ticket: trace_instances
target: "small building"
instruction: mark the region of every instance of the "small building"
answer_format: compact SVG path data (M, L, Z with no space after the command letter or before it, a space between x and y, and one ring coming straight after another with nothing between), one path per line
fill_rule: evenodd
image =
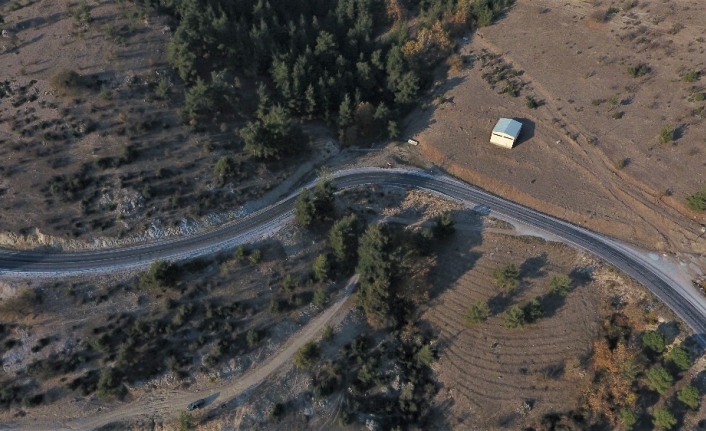
M519 136L523 124L513 119L504 118L500 118L494 128L490 138L490 143L506 148L512 148Z

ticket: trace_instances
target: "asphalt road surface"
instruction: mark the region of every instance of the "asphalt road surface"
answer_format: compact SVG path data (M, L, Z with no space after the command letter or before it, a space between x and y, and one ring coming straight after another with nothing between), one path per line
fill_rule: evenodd
M600 257L648 288L692 328L702 345L706 345L706 300L692 287L672 278L647 258L629 247L607 237L509 201L443 175L434 175L424 171L372 168L362 168L336 172L332 179L339 189L365 185L394 185L431 191L460 201L485 206L491 211L553 235L565 242ZM230 248L258 235L266 235L291 218L296 197L295 193L272 205L246 217L226 224L218 228L188 237L173 239L137 246L105 250L67 253L0 249L0 273L19 273L29 275L56 275L85 272L110 271L122 268L145 266L156 259L178 259Z

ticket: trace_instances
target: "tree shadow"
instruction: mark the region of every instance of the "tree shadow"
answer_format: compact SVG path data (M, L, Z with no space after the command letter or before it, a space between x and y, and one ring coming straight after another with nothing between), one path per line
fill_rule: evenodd
M706 335L702 334L693 334L686 337L682 343L682 346L691 352L694 360L695 361L702 357L706 351L706 347L703 346L701 341Z
M545 252L540 255L535 257L531 257L525 260L519 267L521 280L527 278L534 279L544 277L547 273L543 268L547 265L548 261L548 256Z
M661 322L657 328L657 331L663 335L664 335L667 344L671 344L674 342L680 331L677 322Z
M431 119L439 106L432 104L425 105L423 101L420 101L421 107L413 111L406 117L401 138L403 141L416 136L424 131L435 122ZM450 79L446 79L443 85L440 89L445 93L464 82L467 78L459 76Z
M43 39L44 35L42 34L39 35L29 40L23 42L14 49L19 49L23 48L27 46L35 43L42 39Z

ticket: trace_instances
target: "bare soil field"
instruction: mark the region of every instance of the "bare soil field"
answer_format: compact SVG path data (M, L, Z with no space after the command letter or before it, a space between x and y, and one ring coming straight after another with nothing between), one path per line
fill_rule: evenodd
M166 50L171 33L169 20L124 1L88 2L84 12L78 2L41 0L2 2L0 9L8 36L0 39L0 155L0 193L2 197L0 221L0 245L24 247L55 242L70 245L71 239L86 242L103 238L123 238L141 235L147 240L170 234L187 234L203 226L214 212L230 211L256 198L292 174L296 167L311 158L307 155L282 162L260 163L242 154L237 128L245 122L237 113L216 122L190 123L178 112L184 101L184 88L167 62ZM222 179L213 171L219 159L225 156L231 157L231 169ZM237 89L242 98L241 108L248 112L254 96L247 85ZM329 140L327 131L314 125L307 129L317 142ZM60 72L73 71L76 79L70 80Z
M468 67L450 75L437 89L436 99L409 119L406 132L420 141L419 151L447 171L500 195L597 230L652 249L704 253L706 245L698 224L706 222L706 215L688 210L685 199L705 186L706 129L704 91L704 49L706 45L706 5L697 1L640 1L631 9L623 1L589 1L518 0L504 18L470 36L459 51ZM499 117L517 118L525 124L518 145L510 151L488 144L490 132ZM664 126L675 127L674 139L660 144L659 135Z

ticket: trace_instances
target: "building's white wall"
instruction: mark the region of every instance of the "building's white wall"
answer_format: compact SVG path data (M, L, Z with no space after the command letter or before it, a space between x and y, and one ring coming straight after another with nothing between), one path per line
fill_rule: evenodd
M493 134L491 134L490 143L497 145L502 147L511 149L513 147L514 143L514 139L504 137Z

